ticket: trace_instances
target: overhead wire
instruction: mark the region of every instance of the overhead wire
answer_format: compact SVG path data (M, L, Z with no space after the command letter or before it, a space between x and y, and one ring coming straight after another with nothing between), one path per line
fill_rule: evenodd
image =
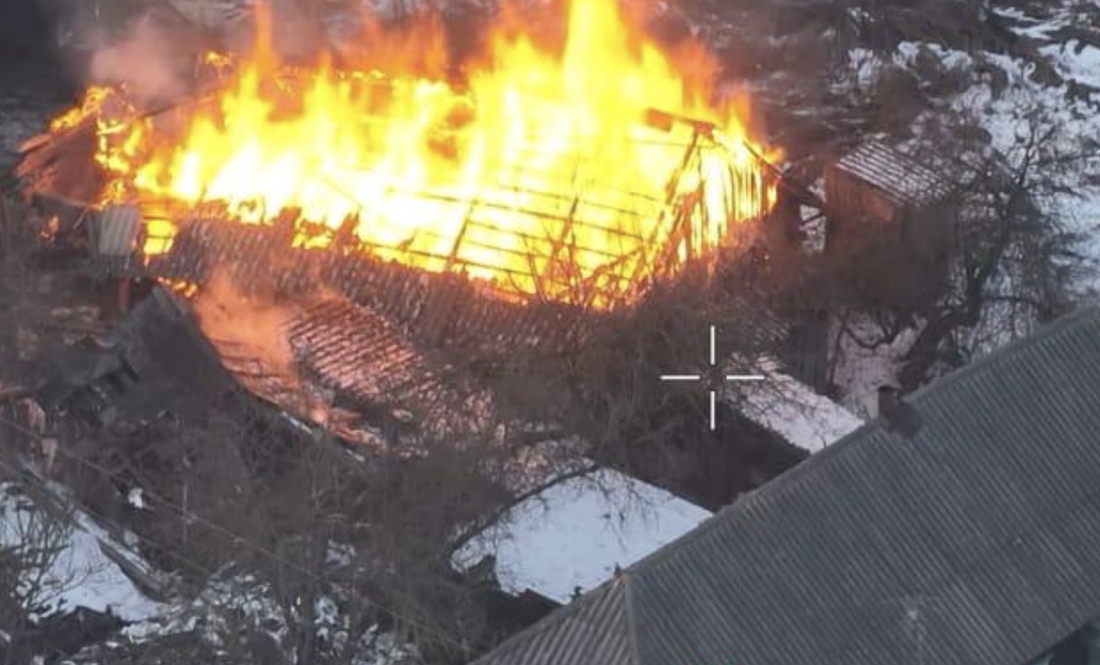
M154 491L142 487L143 492L162 504L170 508L182 518L191 520L233 540L237 543L246 545L261 556L321 583L350 592L347 588L278 554L265 546L252 540L246 536L184 508L178 504ZM459 649L463 653L469 653L469 646L446 634L379 602L351 593L359 602L388 614L409 626ZM127 480L118 474L58 444L56 448L57 453L107 477L125 484ZM8 417L0 416L0 422L40 444L44 441L41 436ZM164 552L165 547L149 541L138 534L133 534L143 541ZM182 562L188 563L186 559L174 552L169 553ZM200 566L198 570L214 575L216 571L209 571ZM133 532L115 523L116 528ZM83 510L94 517L100 518L89 510ZM9 465L3 464L5 468L12 469Z

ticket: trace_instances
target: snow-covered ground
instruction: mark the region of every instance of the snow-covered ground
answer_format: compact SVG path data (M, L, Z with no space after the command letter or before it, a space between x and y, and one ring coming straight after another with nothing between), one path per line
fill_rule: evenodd
M148 565L135 553L116 540L85 513L76 511L60 521L40 508L12 484L0 484L0 549L26 543L30 534L40 534L35 543L53 543L56 553L42 570L29 569L25 572L28 583L33 580L43 591L35 595L41 614L66 613L81 607L116 616L128 624L110 644L141 643L169 635L196 632L216 649L231 631L244 628L265 632L275 645L285 644L287 620L270 587L246 575L216 574L198 596L161 602L148 599L103 549L108 548L138 570L148 571ZM374 625L353 644L348 642L352 626L332 599L324 596L317 601L318 636L342 648L349 644L359 665L386 665L416 651Z
M42 573L42 592L36 599L43 603L43 612L68 611L81 606L99 612L109 612L129 623L148 620L162 609L160 605L144 596L114 562L104 553L101 543L105 543L126 557L125 548L121 547L87 515L78 511L72 517L69 525L57 521L38 508L11 485L0 484L0 547L27 545L26 538L31 534L54 534L41 536L57 546L57 552ZM132 558L139 567L144 567L136 556Z
M898 44L889 61L865 48L853 48L848 52L849 84L864 91L873 84L886 63L915 70L920 67L920 57L936 57L945 71L967 71L972 82L965 90L937 103L946 102L946 108L971 115L990 136L992 147L1009 156L1026 139L1032 117L1057 129L1046 148L1050 153L1072 158L1072 167L1059 177L1064 191L1043 202L1046 210L1070 228L1084 236L1081 248L1095 268L1100 262L1100 154L1086 142L1100 140L1100 93L1086 86L1100 87L1100 48L1075 38L1059 41L1060 30L1070 26L1082 28L1075 13L1083 3L1051 3L1043 17L1032 17L1015 8L996 10L1003 19L1011 21L1012 31L1033 42L1040 57L1046 59L1063 82L1056 84L1042 82L1047 79L1036 75L1036 64L1025 59L986 51L966 52L934 43L905 41ZM1083 291L1096 290L1100 285L1094 273L1081 287ZM933 115L944 109L938 106L930 111ZM916 141L922 140L918 126Z
M992 138L992 147L1008 155L1027 137L1029 118L1037 116L1059 128L1052 138L1056 143L1053 149L1057 154L1069 156L1080 153L1083 139L1100 139L1100 95L1092 94L1087 100L1070 97L1069 85L1045 86L1030 79L1031 65L1005 55L986 53L984 59L1005 71L1009 87L997 94L990 83L985 82L972 86L952 101L955 108L972 112ZM1084 246L1093 260L1100 260L1100 244L1097 240L1097 231L1100 227L1100 187L1088 181L1087 176L1100 173L1100 153L1080 160L1080 165L1062 179L1068 191L1047 202L1048 210L1074 229L1091 237ZM1065 79L1095 82L1100 78L1100 49L1088 47L1078 53L1071 44L1060 44L1042 48ZM975 66L970 55L961 52L933 47L944 61L961 66Z
M845 332L841 331L839 322L835 320L830 333L830 340L840 336L840 342L836 347L835 370L833 380L844 397L842 403L847 410L864 418L873 418L878 415L877 402L877 391L880 386L897 384L897 374L903 357L918 333L915 329L904 330L891 342L875 346L874 342L883 334L873 321L862 318L856 318L845 322Z
M587 475L568 479L517 505L501 523L481 534L456 553L454 561L459 568L467 568L487 555L495 555L497 573L503 589L511 593L519 593L529 589L560 603L568 603L577 588L583 591L592 589L613 577L616 567L624 568L691 530L710 516L710 512L651 485L608 469L599 469Z
M1057 190L1038 202L1063 227L1080 235L1080 246L1073 248L1082 255L1084 265L1073 287L1086 300L1096 299L1100 289L1100 150L1095 147L1100 135L1100 92L1091 88L1100 88L1100 47L1082 40L1081 34L1100 35L1100 14L1097 3L1065 1L1031 6L1032 16L1017 8L995 8L997 15L1035 51L1031 58L979 50L968 52L932 42L901 41L889 55L858 47L848 50L846 74L838 77L848 89L857 93L869 91L887 66L902 67L920 77L930 58L938 61L941 72L955 72L968 83L960 90L932 100L931 108L918 117L912 128L914 137L905 144L928 143L923 126L946 111L975 119L990 138L990 146L1014 161L1029 137L1033 122L1055 130L1043 148L1046 158L1061 162L1042 167L1056 180ZM867 348L881 333L872 321L857 318L847 323L851 334L841 337L834 381L844 396L844 405L862 416L874 416L874 392L878 385L895 382L900 361L917 332L908 329L889 343ZM978 336L969 345L975 354L998 346L1004 339ZM1056 77L1040 71L1042 64L1049 64Z

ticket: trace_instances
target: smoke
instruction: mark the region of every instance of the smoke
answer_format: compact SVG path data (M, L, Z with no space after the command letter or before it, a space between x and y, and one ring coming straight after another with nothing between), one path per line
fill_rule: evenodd
M289 376L295 375L293 355L284 329L295 312L285 307L261 302L242 293L235 285L231 277L219 271L200 292L194 303L194 311L204 334L221 349L232 349L239 352L239 356L260 360L271 369Z
M96 50L91 59L89 75L93 82L123 84L134 97L143 102L171 99L180 95L186 90L186 57L181 57L180 34L169 34L169 30L150 15L146 15L135 22L119 41Z

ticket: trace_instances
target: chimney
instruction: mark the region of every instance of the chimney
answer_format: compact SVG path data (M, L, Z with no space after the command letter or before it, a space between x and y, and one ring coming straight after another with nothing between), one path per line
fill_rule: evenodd
M915 408L903 400L898 386L884 385L878 388L878 415L884 422L888 430L899 434L906 438L911 438L923 427L923 419Z

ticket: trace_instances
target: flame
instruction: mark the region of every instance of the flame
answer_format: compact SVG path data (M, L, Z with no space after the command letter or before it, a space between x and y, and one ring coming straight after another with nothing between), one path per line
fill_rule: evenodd
M674 55L665 54L624 21L614 0L577 0L570 5L565 45L558 55L542 49L504 20L492 36L487 57L472 67L461 90L445 82L440 65L445 60L438 33L421 34L356 69L337 69L324 62L306 70L279 64L267 42L270 27L262 17L255 49L232 69L224 55L207 54L206 61L222 74L208 102L172 112L166 119L100 114L98 162L112 179L102 198L108 201L222 202L236 223L267 224L293 210L296 247L327 248L339 237L354 236L361 251L430 271L458 271L490 283L500 292L608 307L632 297L644 283L718 247L738 223L762 215L774 202L775 193L759 158L777 156L752 143L733 106L709 103L714 66L699 47ZM146 256L169 250L176 225L146 207ZM102 108L106 94L93 88L83 106ZM72 113L54 122L60 127L75 122ZM413 45L421 70L412 72Z

